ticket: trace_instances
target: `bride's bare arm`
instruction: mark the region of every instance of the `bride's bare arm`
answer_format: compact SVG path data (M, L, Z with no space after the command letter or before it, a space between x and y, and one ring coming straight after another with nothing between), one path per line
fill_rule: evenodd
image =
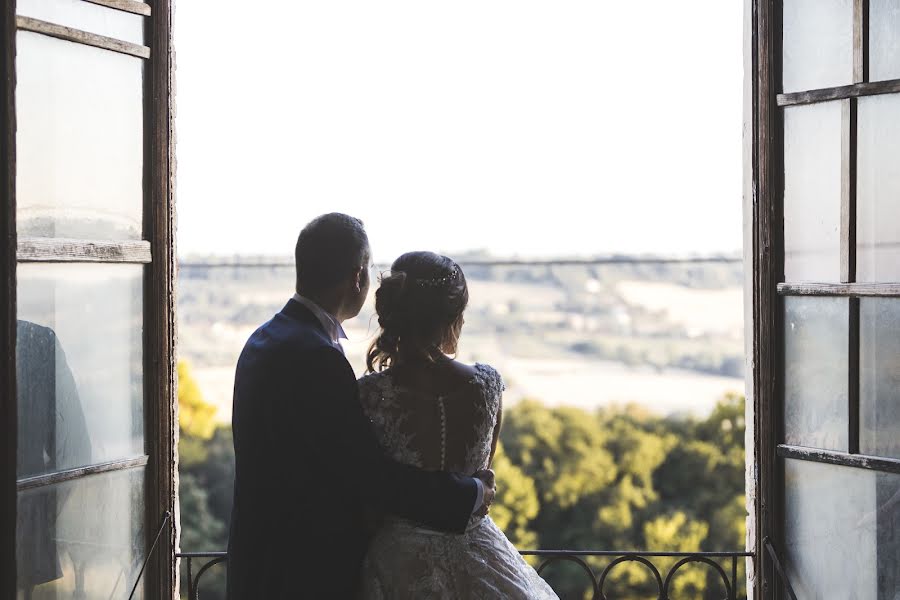
M489 468L492 467L498 443L502 420L502 395L498 401L498 408L496 424L493 431L489 464Z

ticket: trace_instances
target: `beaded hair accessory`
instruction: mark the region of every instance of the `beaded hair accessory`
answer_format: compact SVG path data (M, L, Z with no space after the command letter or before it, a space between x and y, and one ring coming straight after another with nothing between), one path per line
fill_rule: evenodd
M450 274L442 277L430 279L418 279L412 280L415 284L421 287L433 288L446 286L458 280L460 275L459 268L458 266L454 265L451 270Z

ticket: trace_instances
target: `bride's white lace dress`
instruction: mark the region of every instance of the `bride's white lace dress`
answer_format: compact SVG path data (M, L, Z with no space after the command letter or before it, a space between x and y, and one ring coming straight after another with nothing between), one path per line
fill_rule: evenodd
M372 540L363 570L362 597L367 600L408 599L558 599L555 593L523 559L490 517L472 517L464 534L441 533L398 518L388 518ZM373 423L382 446L395 460L422 468L437 469L469 474L487 468L504 385L500 374L490 366L478 364L466 388L444 396L418 396L395 384L390 370L369 375L360 380L360 397L365 411Z

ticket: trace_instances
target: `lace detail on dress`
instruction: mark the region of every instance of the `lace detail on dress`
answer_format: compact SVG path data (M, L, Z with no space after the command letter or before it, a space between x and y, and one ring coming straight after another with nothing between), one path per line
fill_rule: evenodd
M411 598L485 600L559 600L552 590L525 561L490 518L473 516L464 534L445 534L396 518L388 518L372 541L364 566L361 597L367 600L406 600ZM465 401L474 402L473 420L468 432L455 431L447 416L452 401L464 399L453 394L427 398L429 402L437 402L437 418L440 422L440 464L445 470L463 473L472 473L487 466L504 384L501 375L488 365L475 364L475 373L467 383L477 386L477 393L466 396ZM428 411L434 410L430 405L411 402L408 409L398 400L401 394L411 392L395 387L389 370L364 377L359 381L361 404L374 425L380 444L395 460L423 468L422 448L435 449L434 433L417 438L408 411L427 406ZM447 456L448 442L463 434L466 440L464 456Z
M404 424L408 417L402 411L389 380L378 373L364 377L359 381L360 397L364 411L374 426L378 438L381 445L394 460L402 463L422 467L422 458L420 453L413 446L414 433L404 432Z
M560 600L551 588L522 557L490 517L486 517L463 535L445 534L414 526L404 522L388 522L376 535L371 544L363 569L361 599L366 600L405 600L425 598L432 600Z
M487 468L490 455L494 427L496 426L501 397L505 387L502 377L497 371L488 365L480 364L475 365L476 373L473 377L471 383L475 383L482 392L482 402L477 407L483 429L478 432L477 442L468 448L465 465L472 472Z
M402 406L398 398L403 389L395 385L390 370L367 375L359 380L360 400L364 411L374 425L380 444L394 460L422 468L428 466L423 464L421 451L417 444L435 443L431 440L416 440L416 434L407 424L410 418L406 408ZM479 418L472 424L475 428L474 443L466 448L465 459L461 462L446 459L447 436L454 433L447 431L445 403L449 397L445 395L436 399L441 418L441 469L461 473L472 473L486 467L489 459L493 430L496 424L501 397L505 387L502 377L497 371L488 365L478 363L474 366L475 372L467 383L477 386L481 400L474 406Z

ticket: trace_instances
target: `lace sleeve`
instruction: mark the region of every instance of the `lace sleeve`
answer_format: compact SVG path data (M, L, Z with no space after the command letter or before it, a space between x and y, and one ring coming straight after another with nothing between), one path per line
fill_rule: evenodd
M505 383L500 373L490 365L478 363L475 366L477 374L476 376L477 382L481 388L486 410L489 415L489 422L495 423L501 400L502 395L506 388Z
M466 454L465 471L472 472L488 467L493 439L493 434L497 421L501 397L505 387L502 377L494 368L487 365L479 363L475 365L476 372L472 379L472 383L478 387L480 391L481 402L476 409L480 414L474 443L468 447Z

